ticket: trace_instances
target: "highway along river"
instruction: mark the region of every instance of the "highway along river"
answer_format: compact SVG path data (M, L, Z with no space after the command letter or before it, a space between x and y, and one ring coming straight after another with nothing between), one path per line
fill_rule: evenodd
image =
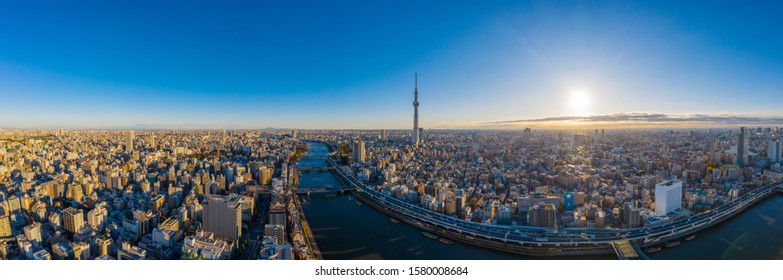
M423 236L419 230L404 223L395 224L390 221L389 217L366 205L358 205L354 196L349 193L343 194L332 193L326 194L301 195L302 204L317 243L325 259L426 259L430 260L451 259L541 259L543 258L511 254L460 243L447 245ZM649 255L651 259L783 259L783 238L778 238L783 231L783 196L775 195L753 207L715 227L697 233L695 239L688 241L682 241L680 245L672 248L665 248L660 251ZM300 189L313 188L329 185L335 186L342 185L331 172L315 172L301 172ZM326 145L310 142L307 155L298 163L304 167L323 167L327 164L321 159L307 159L329 154ZM616 259L615 255L591 255L592 256L557 257L542 259Z

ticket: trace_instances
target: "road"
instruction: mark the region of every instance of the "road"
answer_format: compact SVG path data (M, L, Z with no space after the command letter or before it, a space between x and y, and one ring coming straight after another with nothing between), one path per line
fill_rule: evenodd
M252 219L247 232L243 234L241 239L243 243L246 242L246 245L239 258L243 260L256 260L262 247L264 225L267 224L269 205L269 195L261 195L260 201L256 205L256 213Z

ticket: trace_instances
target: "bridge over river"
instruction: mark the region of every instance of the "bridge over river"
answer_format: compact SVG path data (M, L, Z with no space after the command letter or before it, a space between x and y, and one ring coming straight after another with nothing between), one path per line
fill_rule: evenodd
M301 194L308 195L315 194L344 192L354 190L354 187L344 186L340 186L325 185L321 186L307 188L303 188L297 189L296 193Z

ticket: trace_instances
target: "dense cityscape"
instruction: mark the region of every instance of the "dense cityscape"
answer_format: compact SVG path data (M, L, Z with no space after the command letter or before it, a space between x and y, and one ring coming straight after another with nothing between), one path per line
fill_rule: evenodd
M478 224L550 228L549 233L583 228L616 229L642 228L671 223L727 204L756 189L781 180L779 128L742 128L738 130L636 131L623 130L555 131L523 129L512 131L461 131L416 129L420 141L414 142L410 131L390 130L358 131L222 130L200 131L136 131L4 130L0 132L0 238L0 257L6 259L321 259L300 204L298 196L315 192L298 190L298 160L306 154L308 143L328 143L334 147L331 159L355 178L383 194L435 213Z
M696 238L695 232L714 226L780 190L782 180L780 127L725 129L655 130L535 130L528 128L509 130L429 130L419 127L418 75L415 76L412 130L102 130L0 130L0 259L83 260L259 259L264 260L324 259L302 206L309 196L326 193L353 194L359 207L365 203L388 216L393 224L404 222L420 230L423 236L451 246L456 242L533 257L615 253L619 259L648 259L648 255ZM332 172L340 184L300 187L300 177L309 173Z
M498 278L519 275L538 278L627 276L658 279L667 275L736 279L756 274L772 275L778 268L765 262L700 265L689 262L629 262L600 269L593 260L783 260L783 30L782 3L738 3L734 1L450 1L187 1L75 1L0 1L0 268L10 276L78 277L129 276L145 270L161 277L207 278L264 277L305 279L338 276L393 276L397 279L448 277ZM51 260L38 272L38 263L23 260Z
M245 259L324 259L303 209L300 195L353 192L359 207L363 201L387 215L392 223L404 222L421 230L422 235L450 246L457 241L491 249L536 256L607 254L612 249L619 259L648 259L647 255L695 238L695 232L721 222L775 192L783 178L781 167L781 128L762 128L671 130L531 130L429 130L419 127L419 91L415 77L413 130L183 130L179 131L45 130L0 130L0 258L44 260ZM342 184L299 188L300 172L333 172ZM311 155L310 145L326 145L326 154ZM304 159L320 163L314 166L300 165Z

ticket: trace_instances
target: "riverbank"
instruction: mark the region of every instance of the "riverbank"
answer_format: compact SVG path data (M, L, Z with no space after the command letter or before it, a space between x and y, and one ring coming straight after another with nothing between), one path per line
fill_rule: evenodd
M522 227L513 229L506 226L477 224L452 218L424 209L420 209L391 197L381 194L360 182L345 170L332 161L327 161L336 171L336 175L348 184L357 188L358 192L367 200L375 203L378 210L405 216L406 218L415 220L419 223L427 223L431 228L464 240L466 234L470 234L470 243L479 246L533 256L582 255L603 254L617 242L633 242L642 247L648 247L675 241L680 238L710 227L741 212L761 200L777 192L780 182L755 189L733 201L712 211L696 214L685 219L651 227L626 229L600 229L588 228L570 229L560 232L540 228ZM508 238L510 234L517 235L517 238Z
M295 199L295 203L297 208L299 212L300 220L304 236L308 246L318 260L324 260L323 256L314 237L313 233L301 204L301 198L298 197L298 195L294 195Z
M783 239L779 238L780 233L783 232L783 195L773 195L757 203L743 212L724 221L714 226L696 233L692 240L682 239L678 246L667 248L663 246L660 251L647 254L651 259L670 260L686 259L711 260L783 260Z
M606 255L613 254L611 247L604 246L584 247L580 251L572 250L563 250L559 248L551 247L535 247L521 246L516 244L487 240L483 238L460 233L439 228L417 220L413 218L392 210L375 202L372 198L365 197L359 192L354 192L357 198L361 199L361 201L388 216L399 220L421 230L431 232L439 236L474 246L511 253L538 257L596 255Z
M415 220L389 214L384 212L385 208L375 209L369 201L364 201L365 206L357 206L351 195L325 194L307 197L308 202L303 202L303 207L308 214L308 221L326 259L616 259L614 253L599 255L577 255L531 256L474 245L471 239L464 240L439 232L434 233L456 241L454 245L445 245L422 236L420 232L431 227L418 227ZM765 199L717 225L700 231L693 240L683 240L681 245L673 247L664 247L661 243L662 250L649 254L651 259L782 259L778 252L783 252L783 239L779 243L773 233L783 232L783 196L776 195ZM301 175L301 186L342 185L337 176L331 173L320 172ZM329 154L326 146L314 145L313 152L317 155ZM388 217L394 217L404 223L396 224L390 222ZM323 166L325 161L313 161L314 165Z
M533 258L479 247L459 242L449 245L424 237L418 229L406 223L395 224L389 220L388 216L366 205L358 206L354 194L326 193L307 196L300 196L303 208L307 215L307 220L324 259L335 260L347 260L360 259L374 260L385 259L408 260L507 260ZM343 186L334 174L327 172L300 173L300 189L315 188L325 185ZM303 158L301 164L309 166L325 166L325 161L314 159L329 153L327 147L323 145L312 144L308 155ZM611 259L610 255L604 259Z

